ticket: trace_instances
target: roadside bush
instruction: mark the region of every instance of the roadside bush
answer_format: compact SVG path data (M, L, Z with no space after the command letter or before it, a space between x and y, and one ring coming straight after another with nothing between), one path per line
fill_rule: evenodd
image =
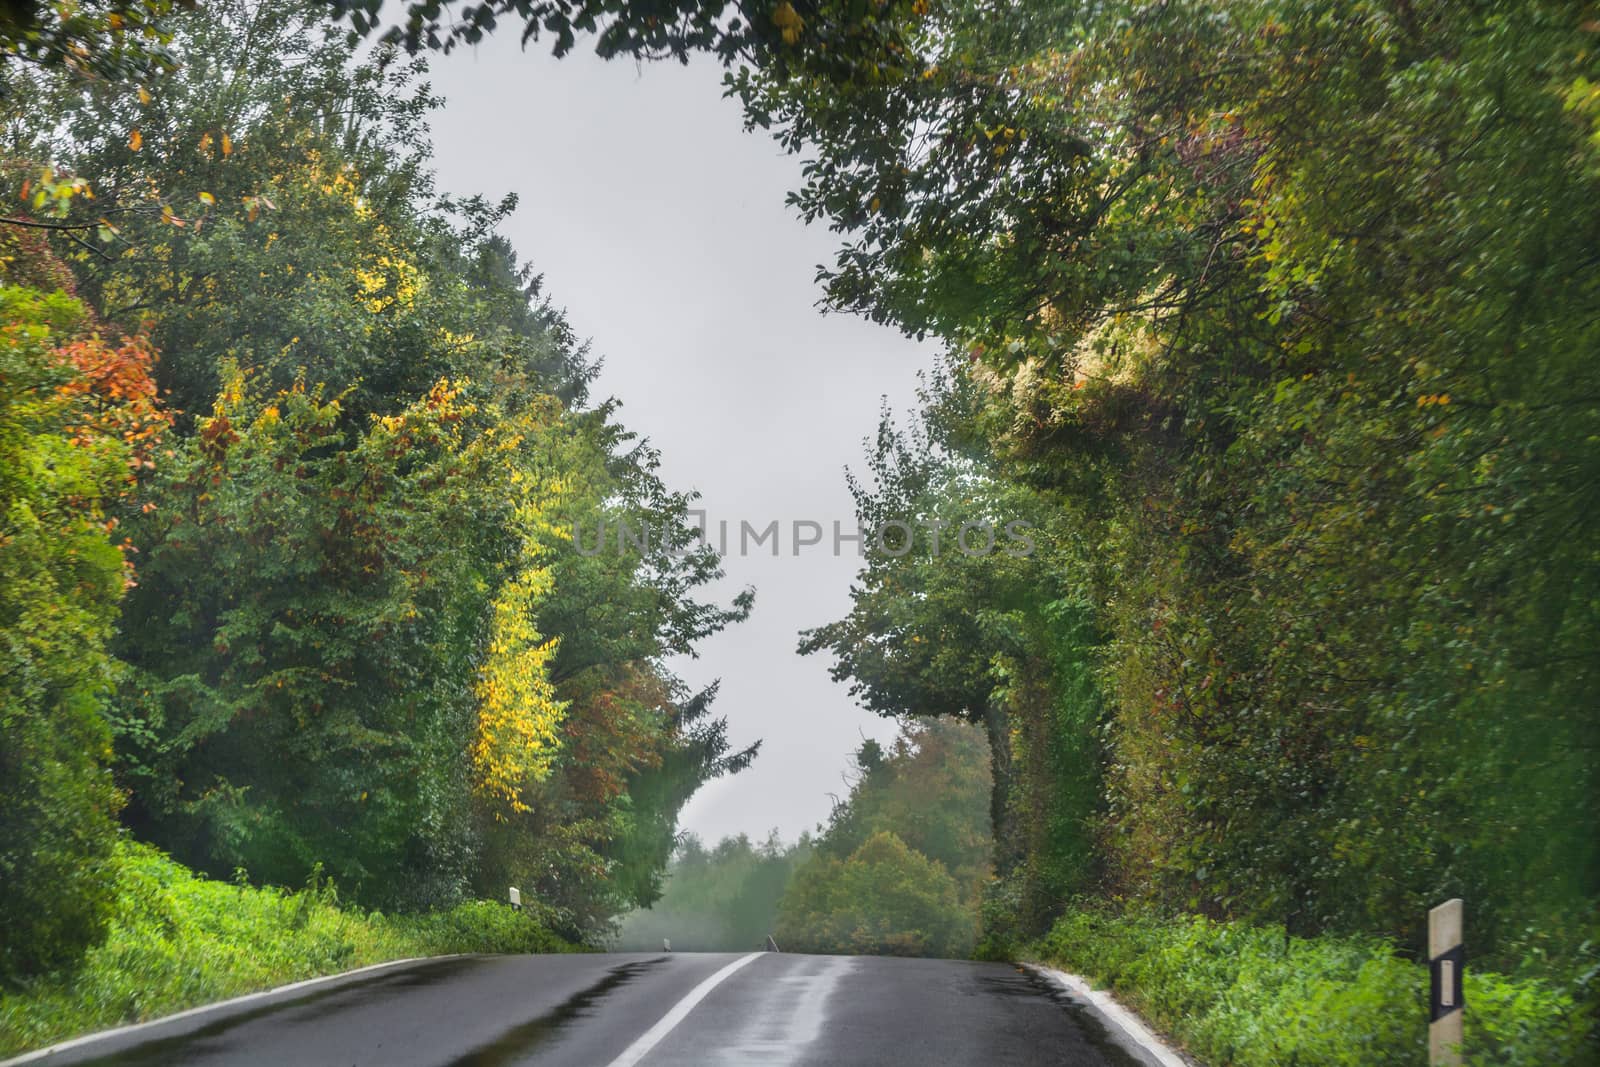
M476 901L428 915L387 915L340 907L335 887L319 877L298 893L203 879L148 845L124 841L116 849L115 911L104 943L89 950L78 972L39 977L0 997L0 1057L101 1028L135 1022L281 984L401 958L456 953L545 952L573 951L575 947L546 930L537 907L516 913L503 905Z
M1030 953L1110 988L1204 1062L1240 1067L1421 1065L1426 1062L1427 968L1399 957L1385 941L1359 937L1285 938L1280 930L1194 918L1168 919L1144 910L1118 915L1088 907L1065 915ZM1465 976L1466 1046L1471 1062L1502 1065L1586 1063L1589 1021L1571 995L1537 979L1514 979L1469 968Z
M874 834L843 862L818 855L800 868L781 902L775 936L786 949L811 952L914 956L962 956L970 952L974 936L974 917L961 900L955 881L942 865L918 853L887 831Z
M522 912L514 911L501 902L467 901L445 911L389 918L388 923L412 941L416 954L435 955L461 952L544 953L573 951L573 945L552 932L552 928L566 925L554 911L535 904L525 904Z

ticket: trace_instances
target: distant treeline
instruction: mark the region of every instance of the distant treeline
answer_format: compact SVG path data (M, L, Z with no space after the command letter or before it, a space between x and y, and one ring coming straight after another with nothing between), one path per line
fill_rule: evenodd
M686 834L672 856L661 898L648 909L626 915L611 946L620 951L655 951L667 943L677 951L752 951L761 949L775 929L779 903L797 868L808 860L814 843L805 835L794 845L784 845L775 832L759 844L742 835L724 838L709 850L694 834Z
M910 723L887 751L875 741L865 741L856 754L849 794L819 831L787 846L774 834L758 846L743 835L725 838L710 850L690 834L675 851L661 901L624 919L615 947L626 950L657 950L668 940L674 949L746 951L761 948L770 934L787 951L962 956L972 952L978 925L978 908L989 867L989 782L986 743L980 731L956 722Z

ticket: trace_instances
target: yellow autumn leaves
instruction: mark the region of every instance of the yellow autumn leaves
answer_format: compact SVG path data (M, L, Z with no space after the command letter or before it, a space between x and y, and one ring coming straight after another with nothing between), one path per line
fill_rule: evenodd
M568 704L558 699L549 671L559 643L538 631L537 610L555 586L548 558L552 544L571 537L553 518L566 495L566 484L542 464L540 442L555 411L537 404L514 416L494 407L482 409L461 399L470 382L440 381L413 411L377 422L391 431L405 432L414 416L425 412L428 425L448 426L449 450L472 461L467 465L495 483L497 493L510 503L509 527L516 537L516 553L491 601L488 642L474 690L478 703L477 729L469 750L475 793L488 804L497 819L528 810L526 787L548 777L560 748L560 732ZM480 433L461 439L462 420L485 415Z
M554 588L549 568L525 562L524 569L506 582L495 599L488 655L476 688L479 701L478 731L470 753L478 791L486 799L513 812L528 811L522 787L547 776L559 746L558 730L567 705L556 698L548 667L556 651L557 639L542 637L534 622L534 607Z
M791 3L786 0L773 8L772 19L773 23L778 27L785 42L792 45L797 42L805 25L804 20L795 10Z
M558 699L548 671L557 649L557 639L544 637L537 628L536 609L554 588L554 577L546 561L550 542L570 537L552 518L566 490L561 479L527 468L525 440L534 427L526 416L496 435L496 449L510 464L507 481L513 503L511 523L519 538L517 557L493 601L489 645L476 690L479 701L478 731L470 752L478 795L496 807L495 817L530 810L523 795L525 786L548 777L560 744L559 730L568 704Z
M415 263L399 255L379 254L371 267L356 266L351 269L358 288L358 298L365 309L373 314L380 314L392 307L413 308L424 284L422 273ZM388 238L387 232L380 226L377 233L380 238Z

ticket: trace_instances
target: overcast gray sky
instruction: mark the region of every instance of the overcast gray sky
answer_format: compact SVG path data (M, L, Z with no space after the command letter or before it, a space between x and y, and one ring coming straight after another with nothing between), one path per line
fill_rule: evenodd
M825 659L796 656L797 631L841 616L858 559L831 554L831 522L855 523L842 468L863 463L862 439L874 431L882 396L901 411L911 403L918 370L932 364L933 349L861 319L818 312L815 265L831 261L836 239L822 227L804 227L784 205L784 194L799 183L799 162L762 133L743 133L738 105L721 97L720 70L711 63L637 65L576 54L558 62L539 50L522 53L509 33L478 49L434 59L432 81L448 103L433 125L440 187L455 193L520 194L521 206L504 231L544 275L548 290L606 362L596 393L622 398L622 421L662 448L665 475L674 487L698 489L712 522L815 520L830 531L825 544L793 556L786 533L782 555L729 556L723 598L750 584L759 591L752 620L703 644L700 660L676 665L690 683L724 680L716 711L727 716L735 743L764 738L763 754L748 771L705 787L685 811L683 825L709 839L742 831L758 836L777 826L788 839L825 818L850 752L864 735L887 739L894 725L861 710L828 677Z

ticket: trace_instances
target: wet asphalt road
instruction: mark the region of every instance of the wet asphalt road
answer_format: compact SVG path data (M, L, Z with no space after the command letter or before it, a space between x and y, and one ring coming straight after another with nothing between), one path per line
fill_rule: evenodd
M1131 1067L1151 1062L1048 981L1004 964L864 957L672 953L451 958L407 965L188 1016L51 1055L41 1062L153 1067L182 1063L234 1067L351 1067L510 1067L522 1064L597 1067L688 1065L944 1065L1059 1064L1077 1067Z

